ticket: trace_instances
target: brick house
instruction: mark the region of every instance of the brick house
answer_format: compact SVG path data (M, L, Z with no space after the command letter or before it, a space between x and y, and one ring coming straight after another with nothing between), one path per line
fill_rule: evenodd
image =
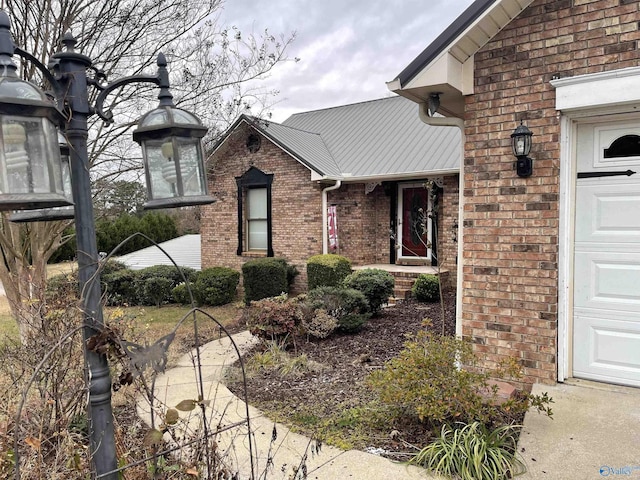
M387 86L393 91L420 104L421 118L430 124L459 126L464 135L464 159L461 168L461 211L458 274L458 333L472 339L486 367L492 368L504 357L515 355L523 365L527 382L552 383L574 377L640 387L640 173L640 139L640 1L620 0L477 0ZM533 132L531 153L533 167L531 176L518 176L510 136L521 122ZM447 118L430 118L433 109Z
M217 202L202 208L202 267L221 265L237 269L249 259L262 256L284 257L298 268L294 292L306 290L306 261L310 256L323 253L337 253L348 257L354 266L407 264L432 266L440 257L443 269L453 270L455 283L456 225L458 214L458 173L461 151L461 134L449 128L428 126L417 118L415 103L398 96L293 115L282 124L241 116L228 130L215 147L209 161L210 192ZM431 209L432 197L424 186L428 179L437 183L438 221L432 224L425 235L415 238L409 228L418 208Z

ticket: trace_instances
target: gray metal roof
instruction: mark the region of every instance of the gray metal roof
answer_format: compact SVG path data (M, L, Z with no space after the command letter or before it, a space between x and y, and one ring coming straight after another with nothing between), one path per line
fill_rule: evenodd
M357 178L410 176L433 173L458 171L461 157L461 132L455 127L436 127L427 125L420 120L416 104L402 97L394 96L381 99L292 115L284 122L283 126L307 132L319 134L338 167L343 179L353 181ZM316 165L325 160L326 153L321 149L315 149L308 143L305 158L310 165Z
M260 126L260 131L286 151L308 167L323 176L340 176L341 172L336 162L320 134L312 131L306 131L281 124L262 120L256 120Z
M198 234L185 235L159 244L173 259L179 266L193 268L197 270L201 270L201 236ZM140 270L147 267L157 265L174 265L165 254L155 246L151 246L132 253L120 256L116 259L123 263L133 270Z

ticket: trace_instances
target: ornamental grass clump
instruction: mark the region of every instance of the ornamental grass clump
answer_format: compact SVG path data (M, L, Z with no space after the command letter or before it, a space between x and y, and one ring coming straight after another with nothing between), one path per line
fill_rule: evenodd
M468 424L458 423L452 427L447 424L443 425L440 433L435 441L422 449L411 459L410 463L422 466L434 473L462 480L505 480L525 472L526 469L517 452L516 445L521 425L505 425L491 430L479 422L473 422Z

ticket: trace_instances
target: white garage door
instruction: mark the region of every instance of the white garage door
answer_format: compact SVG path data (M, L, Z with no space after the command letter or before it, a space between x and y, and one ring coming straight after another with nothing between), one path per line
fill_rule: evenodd
M579 125L578 130L578 176L576 192L576 217L574 273L573 374L577 377L629 385L640 386L640 121L590 125ZM625 174L628 170L639 172L632 175Z

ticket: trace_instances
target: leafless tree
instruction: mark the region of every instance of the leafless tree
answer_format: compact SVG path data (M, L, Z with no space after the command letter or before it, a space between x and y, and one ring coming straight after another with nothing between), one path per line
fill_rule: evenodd
M296 34L276 37L265 31L258 35L241 33L237 28L220 26L221 0L46 0L0 0L0 7L10 15L15 43L45 64L60 47L60 38L70 30L78 40L76 50L94 59L94 66L111 79L143 73L154 73L157 54L161 51L168 57L175 105L195 112L211 130L206 140L210 144L241 112L252 109L253 114L263 114L275 92L257 88L255 80L263 78L279 63L288 60L286 51ZM9 223L7 214L2 214L0 230L0 247L3 257L0 267L0 279L5 288L12 312L24 335L30 327L37 328L44 303L47 261L63 239L64 221L21 225ZM141 168L140 149L132 147L129 133L141 113L155 106L157 91L139 85L126 87L109 98L116 122L108 126L94 117L90 127L89 152L93 179L135 178ZM37 69L30 63L15 57L23 77L48 88ZM93 99L98 92L90 92Z

